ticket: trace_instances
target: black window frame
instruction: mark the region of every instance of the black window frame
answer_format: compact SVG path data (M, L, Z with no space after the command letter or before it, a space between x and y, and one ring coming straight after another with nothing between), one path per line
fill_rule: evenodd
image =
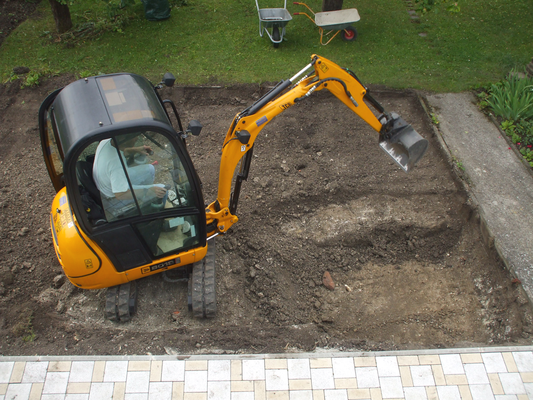
M106 129L101 134L89 136L84 140L76 144L75 149L66 156L66 162L64 161L64 173L69 201L71 210L84 234L91 238L108 230L114 230L121 226L128 225L134 230L146 247L147 251L151 254L145 242L136 227L137 224L158 219L191 216L198 216L198 232L199 244L192 247L204 247L206 242L206 227L205 206L200 182L191 159L181 139L171 126L155 121L148 124L133 125L119 129ZM161 134L166 137L173 146L177 155L181 161L191 185L191 193L195 204L191 206L167 209L157 213L134 216L109 222L94 226L89 221L81 199L76 172L76 163L79 157L88 146L96 142L129 133L139 132L140 131L149 131ZM172 252L151 258L156 259L167 256ZM184 247L180 252L188 250Z

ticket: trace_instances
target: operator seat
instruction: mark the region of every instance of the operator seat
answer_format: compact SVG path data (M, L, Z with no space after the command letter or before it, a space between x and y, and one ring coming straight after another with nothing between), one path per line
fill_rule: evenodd
M76 173L78 180L80 183L80 192L83 204L89 220L93 226L106 222L107 223L100 196L100 192L94 183L92 171L93 165L90 158L86 158L90 161L85 161L79 160L76 164Z

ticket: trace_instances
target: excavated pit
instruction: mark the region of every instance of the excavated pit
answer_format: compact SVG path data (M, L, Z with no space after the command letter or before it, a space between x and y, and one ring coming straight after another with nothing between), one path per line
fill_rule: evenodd
M321 92L283 113L266 127L256 142L249 180L244 183L237 212L240 220L227 235L217 238L217 318L196 321L187 310L187 284L167 282L157 275L138 281L139 311L130 323L119 324L103 320L105 291L80 291L59 278L61 272L53 251L47 222L53 193L40 152L36 118L20 119L19 115L37 115L38 105L49 91L69 81L64 76L40 88L22 91L7 85L0 94L5 106L0 125L3 169L0 184L4 199L2 203L1 243L0 348L1 354L135 354L311 351L317 348L378 350L528 343L533 328L529 302L492 250L483 245L477 215L469 203L468 196L441 151L415 92L378 90L373 95L390 111L396 111L431 143L427 154L412 173L406 174L378 148L377 133L328 93ZM174 99L184 124L195 118L205 126L201 136L188 138L189 151L202 181L206 203L215 200L221 144L233 116L264 93L258 86L247 85L224 88L166 88L162 96ZM321 277L328 271L336 285L332 292L323 286ZM35 339L23 341L29 314Z

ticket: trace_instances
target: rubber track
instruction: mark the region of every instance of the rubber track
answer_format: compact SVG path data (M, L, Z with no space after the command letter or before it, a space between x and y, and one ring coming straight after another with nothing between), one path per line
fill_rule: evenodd
M119 286L119 290L117 306L118 314L120 322L128 322L131 318L129 305L130 293L130 283L126 283Z
M105 318L112 321L118 321L119 319L116 305L117 303L117 299L119 288L119 286L108 287L106 294L105 313Z
M137 310L137 283L136 281L132 281L131 283L130 281L129 299L128 303L129 309L129 314L131 318L132 316L136 314Z
M108 288L106 294L105 315L106 319L113 321L127 322L130 321L132 316L136 310L136 287L135 282L132 282Z
M207 253L204 259L193 264L192 283L192 306L194 318L211 318L215 317L216 311L216 292L215 269L215 257L216 253L215 248L215 241L214 239L209 242Z

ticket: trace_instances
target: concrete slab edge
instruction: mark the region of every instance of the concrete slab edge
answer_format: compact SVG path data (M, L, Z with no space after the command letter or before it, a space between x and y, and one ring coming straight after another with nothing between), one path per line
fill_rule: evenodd
M439 129L435 125L432 121L431 114L428 104L429 104L425 96L417 92L417 97L421 106L424 110L434 134L438 141L448 161L467 193L470 200L472 201L474 210L479 218L479 227L484 244L489 251L493 250L502 262L513 278L518 278L517 274L512 265L504 254L501 245L492 232L486 218L483 210L479 203L470 189L468 174L458 168L454 161L454 157ZM520 285L522 291L528 299L533 307L533 295L531 295ZM502 131L493 118L490 118L502 135L509 142L507 135ZM515 150L515 151L523 163L521 155ZM530 167L528 173L533 174Z
M188 360L246 360L269 359L308 359L331 358L362 357L410 356L427 355L463 354L482 353L502 353L525 352L533 352L533 346L500 346L498 347L449 348L443 349L427 349L405 350L383 351L357 351L353 352L333 351L329 349L318 349L314 352L306 353L253 354L223 354L181 355L134 355L112 356L84 355L64 356L0 356L0 362L34 362L57 361L161 361Z

